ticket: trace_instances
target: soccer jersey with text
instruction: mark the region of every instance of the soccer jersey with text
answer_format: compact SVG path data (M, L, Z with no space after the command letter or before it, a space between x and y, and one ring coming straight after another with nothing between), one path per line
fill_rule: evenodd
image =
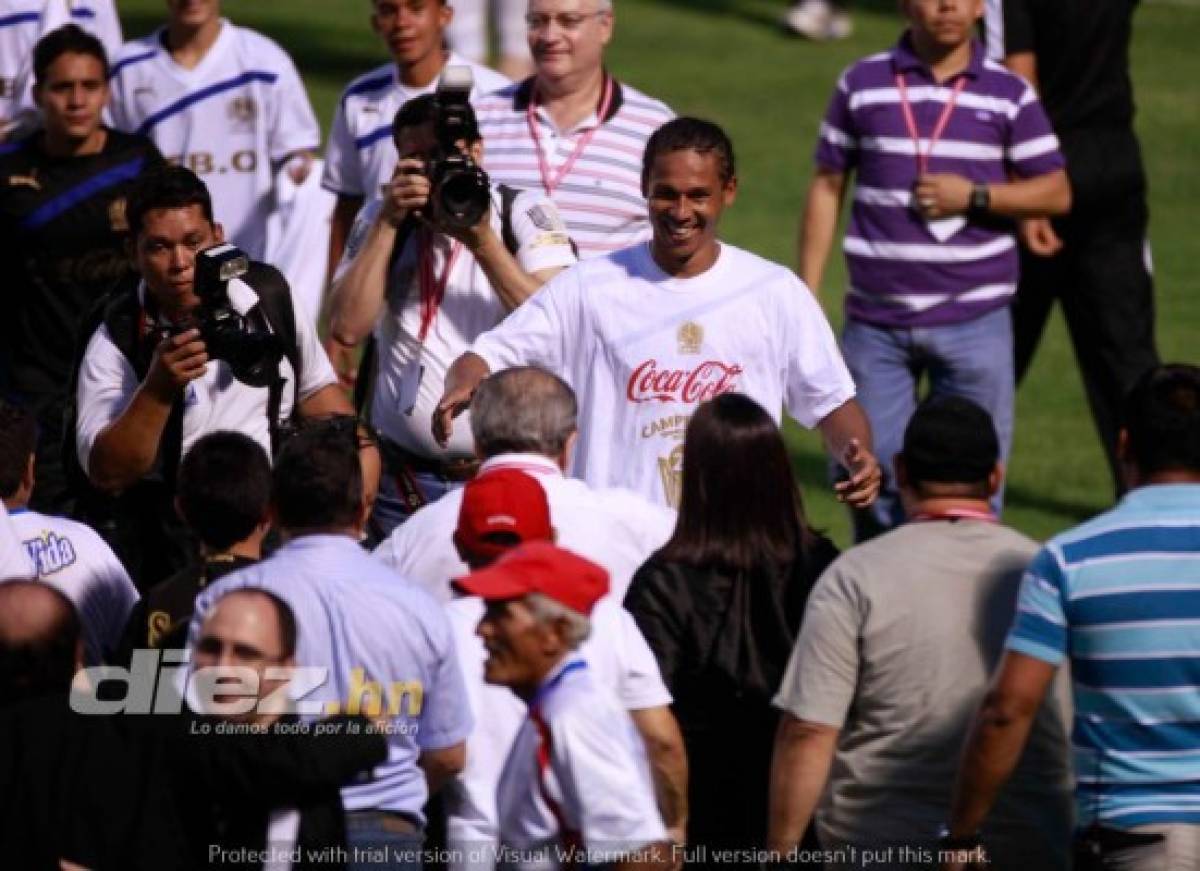
M259 260L266 251L268 217L274 208L273 167L293 152L316 149L320 138L316 119L296 68L286 53L272 39L222 20L221 33L200 63L190 71L177 63L164 46L164 29L126 45L112 68L110 113L117 128L149 136L169 160L176 161L197 173L209 187L217 220L223 224L228 239Z
M476 102L476 110L484 143L484 167L494 182L548 192L561 213L583 260L603 255L645 240L650 236L646 202L641 189L642 158L647 140L658 127L675 117L667 105L607 76L597 111L570 130L559 131L544 108L536 105L530 114L534 80L530 78Z
M336 109L327 147L323 186L336 194L370 200L378 197L382 186L390 182L398 157L391 133L392 121L399 108L412 98L435 92L438 79L424 87L409 87L400 82L396 65L390 62L353 80L344 91ZM474 81L472 100L509 85L509 80L495 71L451 53L445 66L466 66L471 69Z
M495 371L518 365L539 365L562 376L578 395L580 434L572 471L593 486L625 486L652 501L677 507L681 481L684 431L698 404L724 393L737 392L751 396L778 422L783 405L802 426L811 427L854 396L855 389L826 318L810 291L789 270L725 243L715 264L699 276L682 280L663 273L644 244L582 263L554 278L495 329L478 338L472 349Z

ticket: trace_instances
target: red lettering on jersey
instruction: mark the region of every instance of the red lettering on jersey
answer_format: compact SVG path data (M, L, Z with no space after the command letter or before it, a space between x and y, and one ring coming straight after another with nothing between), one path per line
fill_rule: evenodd
M627 396L630 401L639 403L653 401L667 402L700 403L737 389L737 377L744 371L740 364L729 364L713 360L704 361L691 370L675 369L658 369L657 360L652 358L637 366L631 374L627 388Z

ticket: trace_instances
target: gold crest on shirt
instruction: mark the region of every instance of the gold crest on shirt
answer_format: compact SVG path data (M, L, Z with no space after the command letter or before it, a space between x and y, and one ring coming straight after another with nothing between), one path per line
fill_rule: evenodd
M679 327L677 335L679 354L699 354L704 340L704 330L698 323L688 321Z
M126 198L120 197L115 199L109 204L107 212L112 231L120 233L128 231L129 227L126 215Z
M679 509L681 498L684 447L682 443L675 447L664 457L659 457L657 461L666 500L669 506L674 509Z
M247 128L253 125L258 114L258 106L254 97L246 95L233 98L227 105L227 113L235 128Z

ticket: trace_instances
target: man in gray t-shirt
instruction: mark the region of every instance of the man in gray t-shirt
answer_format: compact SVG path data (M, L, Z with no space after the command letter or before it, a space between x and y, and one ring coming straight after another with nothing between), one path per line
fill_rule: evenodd
M796 846L816 810L817 832L831 868L935 868L940 826L946 822L960 750L1011 623L1022 572L1037 550L1035 542L996 523L987 503L1003 475L994 427L986 411L965 398L943 397L924 402L909 423L895 469L910 523L844 553L820 578L809 600L798 642L774 704L785 712L776 741L771 784L770 846L784 852ZM1070 776L1063 713L1056 697L1040 712L1022 763L982 838L995 867L1029 870L1065 868L1071 827Z

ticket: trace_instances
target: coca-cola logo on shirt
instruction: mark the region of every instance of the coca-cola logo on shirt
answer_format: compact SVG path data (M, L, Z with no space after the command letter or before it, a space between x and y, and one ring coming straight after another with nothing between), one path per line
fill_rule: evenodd
M655 401L664 402L700 403L737 389L737 378L743 371L741 365L712 360L703 361L690 369L675 369L659 368L658 361L652 358L638 365L631 374L627 389L627 396L630 401L639 403Z

